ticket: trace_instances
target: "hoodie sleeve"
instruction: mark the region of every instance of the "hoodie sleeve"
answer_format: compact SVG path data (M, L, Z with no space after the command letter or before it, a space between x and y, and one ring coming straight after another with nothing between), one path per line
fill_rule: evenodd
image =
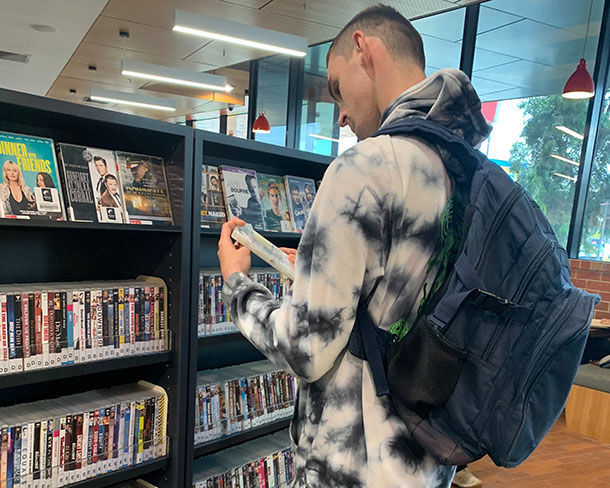
M392 169L379 141L371 140L362 142L335 160L329 167L316 197L299 245L294 283L290 291L281 302L274 300L270 292L241 273L232 274L223 286L223 300L229 308L234 321L246 338L278 366L289 370L305 381L314 382L330 370L345 349L354 323L356 309L361 296L369 293L377 277L382 275L387 249L391 203L394 197L391 185L393 180Z

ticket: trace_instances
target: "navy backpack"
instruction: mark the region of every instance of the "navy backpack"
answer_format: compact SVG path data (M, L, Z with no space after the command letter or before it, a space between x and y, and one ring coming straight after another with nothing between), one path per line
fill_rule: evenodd
M367 310L368 300L361 301L349 343L349 352L369 362L378 397L389 394L394 406L413 436L426 452L445 465L467 464L488 454L498 466L514 467L526 459L553 425L563 409L583 352L597 297L576 288L571 283L567 253L559 244L547 219L533 199L498 166L442 125L424 119L411 117L397 120L374 135L408 135L447 152L444 164L453 184L451 201L454 209L463 208L463 213L455 212L454 221L459 217L460 236L451 243L444 228L438 252L445 258L437 262L440 271L413 324L385 331L373 325Z

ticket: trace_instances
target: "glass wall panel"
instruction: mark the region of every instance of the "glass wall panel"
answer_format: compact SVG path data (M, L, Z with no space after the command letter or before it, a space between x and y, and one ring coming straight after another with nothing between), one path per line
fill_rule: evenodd
M421 35L424 45L424 52L426 60L426 74L429 75L442 68L453 68L458 69L460 64L461 46L461 42L463 34L465 13L465 8L461 8L453 10L413 21L413 25Z
M603 0L593 0L591 22L588 39L585 45L589 9L580 2L569 0L492 0L481 5L472 82L484 103L483 111L494 127L489 139L481 149L529 191L547 215L561 244L567 245L575 187L577 180L588 101L567 100L561 97L565 82L575 69L584 50L590 72L593 72L603 4Z
M589 189L586 203L582 237L580 245L579 258L594 259L610 261L610 116L609 112L610 106L610 89L607 86L596 146L596 153L594 158Z
M258 75L258 83L257 106L256 117L263 111L270 124L271 128L271 133L255 133L255 140L281 146L285 146L286 142L286 128L289 72L289 61L288 57L279 55L261 59L259 62Z

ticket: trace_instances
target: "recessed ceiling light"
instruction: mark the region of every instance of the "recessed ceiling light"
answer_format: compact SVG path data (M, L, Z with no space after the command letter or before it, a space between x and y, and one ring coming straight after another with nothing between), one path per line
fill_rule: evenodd
M224 19L209 17L176 9L173 30L198 36L273 52L301 57L307 56L307 39L282 32L261 28Z
M31 28L39 32L46 33L50 33L57 32L55 28L49 25L43 24L33 24L32 23Z

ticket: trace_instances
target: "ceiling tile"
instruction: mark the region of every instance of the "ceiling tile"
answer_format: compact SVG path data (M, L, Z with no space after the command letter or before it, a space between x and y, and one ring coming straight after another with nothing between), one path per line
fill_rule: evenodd
M170 58L104 46L87 42L82 42L70 61L61 72L61 76L108 83L125 86L140 86L146 83L146 80L134 78L132 81L121 73L121 60L129 60L201 72L212 70L214 66L198 63L187 62ZM96 65L96 72L88 69L88 65Z
M51 2L35 0L0 0L0 50L30 55L29 62L25 64L7 61L0 61L0 87L41 95L45 95L105 5L106 0L92 0L85 2L81 0L55 0ZM33 23L50 25L56 31L49 33L37 32L30 27Z
M182 60L201 47L208 41L204 39L185 35L169 30L128 21L116 19L104 16L100 16L85 37L85 41L102 45L127 49L134 51ZM119 30L127 29L131 37L124 39L119 37Z
M515 86L509 84L491 80L489 80L475 76L472 77L472 83L479 96L482 97L486 94L516 88Z
M127 92L125 93L143 93L138 88L118 87L116 85L93 81L72 79L59 76L47 94L49 97L102 108L120 109L120 111L127 113L136 113L143 116L161 119L167 118L168 114L165 112L135 108L127 108L118 104L102 104L90 102L86 102L84 98L89 96L91 87ZM148 95L166 99L170 99L175 101L177 110L171 115L174 116L186 114L198 110L204 105L208 104L211 100L206 100L167 94L159 92L146 93ZM69 89L74 89L78 92L74 95L69 93Z
M326 0L275 0L268 6L262 9L266 12L273 12L295 18L332 26L342 28L351 18L364 9L378 4L378 0L334 0L330 2ZM425 16L431 13L446 10L450 5L443 0L394 0L390 5L409 19Z
M426 66L447 68L448 67L455 68L459 67L461 47L456 43L428 36L422 36L423 40L426 60Z
M110 0L102 14L111 17L158 27L168 30L173 29L173 15L174 9L179 9L213 17L228 18L234 21L287 33L308 38L310 44L332 39L338 32L338 28L308 20L294 19L277 13L273 8L276 0L261 10L246 7L217 0Z
M449 41L461 40L464 26L465 8L460 8L443 13L412 21L414 26L420 34L438 38Z
M490 3L482 4L479 17L479 23L477 33L483 33L523 19L524 16L514 15L501 11L486 7Z
M492 8L507 13L523 17L553 26L571 30L585 35L589 12L590 0L493 0L484 4L484 10L488 11ZM603 0L592 0L592 21L591 32L599 32L599 26L601 21L603 5ZM594 29L593 22L597 23Z
M560 93L569 73L566 69L562 69L531 62L526 60L521 60L512 63L483 70L477 71L477 76L488 80L502 82L531 89L534 91L540 91L547 92L547 94Z
M487 69L492 67L514 62L520 59L512 56L508 56L494 52L479 48L475 48L475 67L474 72L481 69ZM458 44L461 46L461 43Z
M243 46L231 45L217 41L212 41L207 44L187 57L186 60L191 62L211 64L220 67L228 66L263 56L261 50L253 49Z
M583 41L578 34L568 31L526 19L477 36L477 47L518 58L522 58L527 60L552 66L572 60L577 60L582 55ZM475 70L478 62L475 58Z

